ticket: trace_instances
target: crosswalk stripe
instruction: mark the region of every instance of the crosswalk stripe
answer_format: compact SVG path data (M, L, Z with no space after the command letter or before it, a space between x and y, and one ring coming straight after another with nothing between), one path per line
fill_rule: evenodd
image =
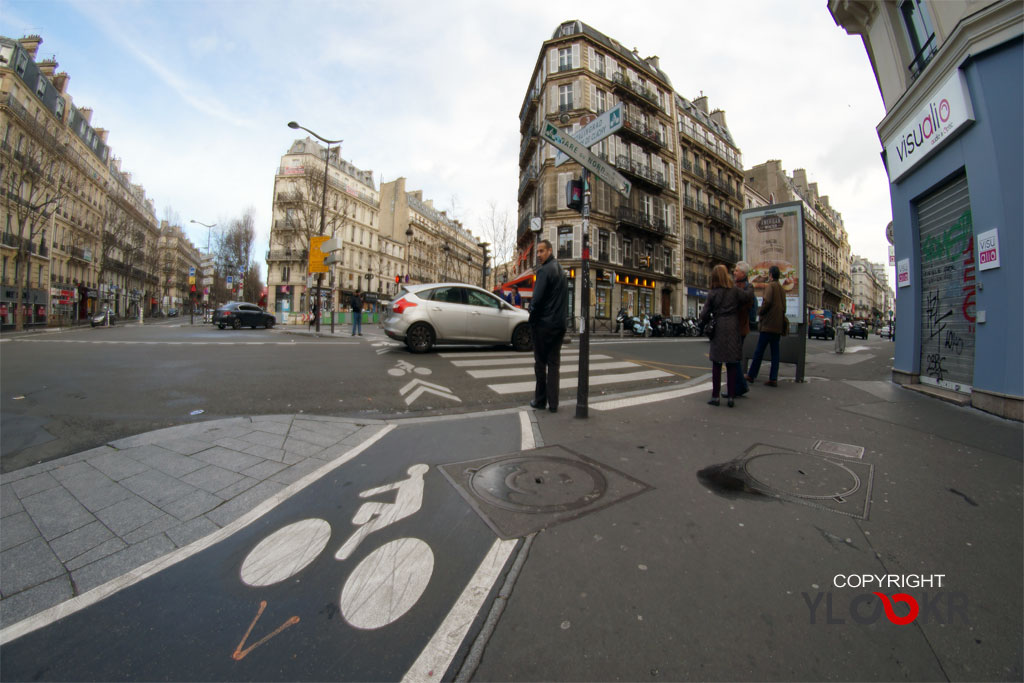
M452 364L457 367L481 367L492 366L533 364L534 360L532 356L521 358L505 358L490 360L482 359L478 360L452 361ZM573 362L578 361L579 355L578 354L562 354L560 357L563 363ZM606 360L612 357L605 355L590 355L590 360Z
M477 379L485 378L511 376L531 376L534 372L534 368L531 366L527 367L514 367L485 370L471 370L467 371L470 376ZM630 368L635 368L639 367L637 364L624 361L618 362L597 363L589 366L590 370L604 370ZM577 372L579 366L569 365L565 365L560 368L560 374L569 374Z
M590 377L589 384L591 386L643 380L664 377L673 377L671 373L655 370L640 372ZM535 381L493 384L487 386L493 391L500 394L523 393L533 392L535 388ZM571 389L577 386L577 377L568 377L560 381L560 389Z

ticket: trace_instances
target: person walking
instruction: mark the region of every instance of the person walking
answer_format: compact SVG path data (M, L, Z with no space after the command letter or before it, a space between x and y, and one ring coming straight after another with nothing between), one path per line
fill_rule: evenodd
M742 350L740 332L739 313L745 303L749 302L751 294L736 287L725 265L719 263L712 271L709 285L710 293L699 317L700 324L704 330L714 317L714 332L710 340L709 358L712 362L712 396L708 403L715 406L720 405L720 396L722 364L726 363L727 373L727 383L728 407L734 407L733 398L737 389L737 378Z
M350 306L352 313L352 336L362 336L361 327L361 322L363 303L361 292L357 290L350 299Z
M750 297L749 303L741 306L738 312L741 341L741 365L737 374L736 397L740 397L748 393L749 389L742 366L742 350L745 338L750 332L752 325L756 325L756 299L753 288L747 277L749 270L749 264L744 261L739 261L734 268L733 275L736 288L748 293Z
M785 295L779 280L781 274L779 268L773 265L769 270L770 280L758 312L760 317L758 342L746 380L751 383L756 380L766 347L771 347L771 363L769 380L765 382L766 386L776 387L777 383L780 358L780 337L786 334L788 326Z
M553 413L557 412L559 397L559 382L560 352L566 329L567 299L567 282L561 266L553 256L551 242L543 239L537 246L537 256L541 264L537 270L529 317L533 340L536 382L534 399L530 401L530 406L539 409L546 407Z
M309 323L310 329L313 329L315 326L318 313L318 309L315 303L311 307L310 312Z

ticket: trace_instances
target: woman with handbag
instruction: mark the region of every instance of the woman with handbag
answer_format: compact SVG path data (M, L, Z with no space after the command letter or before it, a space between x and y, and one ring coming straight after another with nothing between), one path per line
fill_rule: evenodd
M719 264L712 270L709 287L710 291L708 299L701 312L699 320L710 340L709 358L712 362L712 398L707 403L716 406L720 405L720 392L722 363L726 363L727 373L727 405L733 408L742 351L742 340L737 312L751 301L751 293L736 287L725 265Z

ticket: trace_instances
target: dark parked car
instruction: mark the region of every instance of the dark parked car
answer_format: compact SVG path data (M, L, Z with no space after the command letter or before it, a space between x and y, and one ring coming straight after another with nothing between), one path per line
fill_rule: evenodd
M861 323L854 323L846 334L850 337L859 338L866 340L868 336L867 328Z
M106 310L95 315L91 319L91 326L104 326L108 325L113 326L115 322L115 319L110 310Z
M239 302L230 302L218 308L213 314L212 322L221 329L230 326L236 329L245 326L254 328L259 327L272 328L276 321L275 317L254 304Z
M178 310L176 309L170 309L168 312L168 317L177 317L178 315Z
M812 319L808 329L808 338L834 339L835 335L835 330L827 319L819 317Z

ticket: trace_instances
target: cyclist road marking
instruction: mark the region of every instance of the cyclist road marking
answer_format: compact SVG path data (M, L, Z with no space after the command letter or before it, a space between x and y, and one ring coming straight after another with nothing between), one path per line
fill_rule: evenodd
M378 432L337 459L310 473L264 501L234 521L207 536L141 566L117 578L1 630L0 635L0 644L4 644L24 635L49 625L69 615L94 604L163 570L188 558L225 539L250 524L328 473L353 459L397 427L396 423L382 426Z

